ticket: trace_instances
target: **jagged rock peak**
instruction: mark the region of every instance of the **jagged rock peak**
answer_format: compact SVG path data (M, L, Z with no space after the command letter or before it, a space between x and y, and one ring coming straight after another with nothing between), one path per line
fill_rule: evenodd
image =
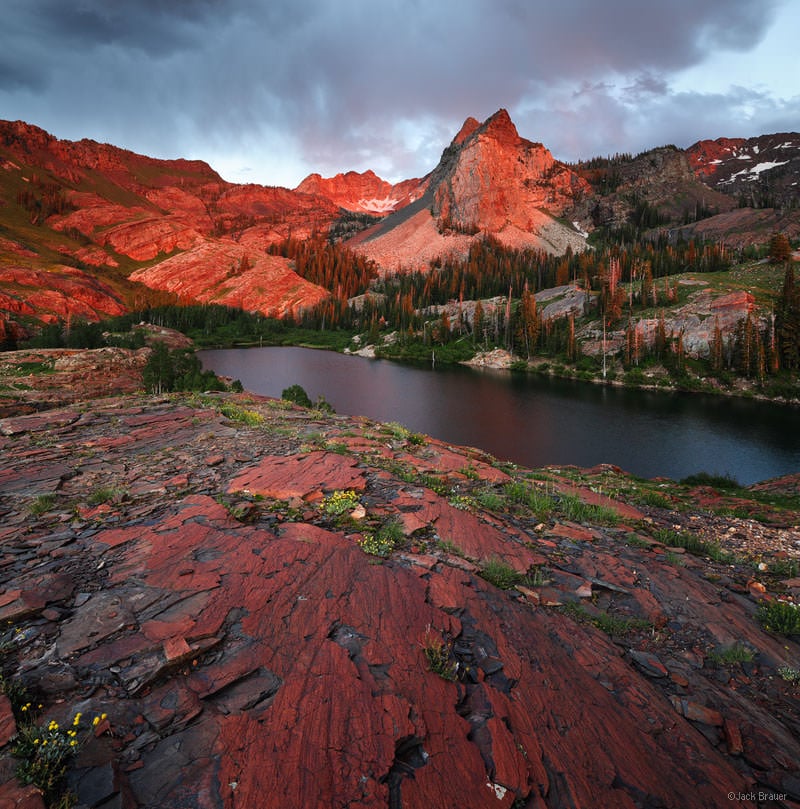
M481 126L480 122L474 118L470 116L464 122L461 128L453 140L454 143L460 145Z
M515 142L521 140L518 132L507 110L503 108L501 108L484 122L479 129L479 134L485 134L501 141Z
M452 145L457 146L463 146L470 139L484 135L503 144L518 144L521 140L515 125L506 109L501 108L482 123L472 117L468 117L453 140Z

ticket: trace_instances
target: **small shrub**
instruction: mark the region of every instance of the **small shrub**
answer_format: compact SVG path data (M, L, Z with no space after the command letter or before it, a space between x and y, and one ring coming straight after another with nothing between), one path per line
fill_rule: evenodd
M443 497L449 496L451 490L446 479L432 474L424 473L413 477L415 482L430 489L435 493Z
M548 494L537 487L528 485L525 483L517 481L505 485L504 492L509 501L520 504L528 508L536 514L538 518L545 519L550 514L554 507L555 503L554 499Z
M570 602L560 607L559 611L577 621L590 624L611 636L618 636L627 634L633 631L638 631L650 628L652 624L645 619L627 618L613 615L606 612L601 612L596 615L592 615L580 604Z
M336 412L332 405L327 401L323 395L319 395L316 401L313 406L314 410L320 413L329 414L333 414Z
M611 636L624 635L634 631L638 631L647 629L651 627L651 623L647 619L633 618L626 618L610 614L602 611L599 615L591 619L591 622L598 628Z
M766 630L780 634L787 635L800 634L800 607L790 602L778 600L772 601L762 601L757 612L757 619Z
M576 496L572 495L560 495L558 508L566 518L574 522L588 522L615 523L619 522L619 516L616 511L608 507L586 503Z
M504 497L493 489L489 488L485 488L475 492L475 499L481 508L492 511L497 511L503 508L505 501Z
M465 557L464 551L451 540L441 539L437 542L437 546L442 552L463 558Z
M404 535L401 523L397 519L392 519L385 523L375 533L366 533L358 543L365 553L383 558L388 557L403 540Z
M325 497L319 506L320 511L327 516L338 517L353 511L359 502L359 495L353 490L335 490L333 493Z
M312 402L304 388L298 384L294 384L283 390L281 394L281 399L285 400L306 408L312 408Z
M688 486L706 486L717 489L726 490L737 490L742 488L740 483L729 474L714 474L706 472L700 472L684 478L680 480L680 484Z
M93 491L89 496L87 502L91 505L99 505L110 502L121 500L126 494L125 490L118 487L108 486L110 487L101 487Z
M454 495L448 500L449 505L459 510L470 511L474 510L478 504L475 498L467 495Z
M50 511L53 507L56 501L56 496L52 493L46 493L36 497L28 507L29 513L34 516L40 516Z
M654 532L654 539L670 547L678 547L683 548L690 554L701 557L707 557L715 561L727 564L736 562L736 556L724 550L717 542L706 542L694 534L686 532L679 532L668 529L659 529Z
M221 414L232 421L242 423L251 426L258 426L263 424L265 420L263 415L255 411L244 408L233 403L224 403L220 409Z
M768 572L773 575L784 578L793 578L797 577L799 568L797 559L777 559L770 562L768 566Z
M524 576L518 572L512 567L498 558L494 557L485 562L481 567L480 572L481 577L500 589L507 590L512 588L523 580Z
M547 567L543 565L541 565L534 568L533 572L528 574L523 580L526 585L532 587L541 587L549 581L549 571Z
M721 665L731 665L737 663L748 662L752 662L755 657L755 652L751 649L743 644L736 642L731 646L724 650L712 652L708 657L712 662Z
M64 729L56 722L52 720L45 725L38 726L32 723L23 724L14 739L12 750L13 755L21 760L16 769L16 776L22 784L33 784L42 791L46 803L52 805L59 801L64 805L70 805L62 787L69 759L76 754L91 735L93 727L106 718L105 713L95 717L89 726L83 721L81 713L76 713L70 726Z
M800 670L789 666L785 666L778 668L778 674L783 680L793 685L800 685Z
M631 547L643 548L647 548L651 545L644 538L635 533L628 533L625 538L626 544Z
M638 498L639 502L645 505L660 508L671 508L671 504L670 500L660 493L647 489L643 489Z
M456 681L458 672L458 662L452 658L452 646L428 626L422 644L422 648L430 670L447 681Z

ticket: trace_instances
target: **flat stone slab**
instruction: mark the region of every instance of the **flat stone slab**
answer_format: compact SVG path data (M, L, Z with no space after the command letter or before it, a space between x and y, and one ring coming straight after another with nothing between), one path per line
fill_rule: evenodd
M242 491L251 494L282 500L301 498L308 499L312 494L337 490L348 490L363 491L366 486L365 472L357 468L358 460L334 453L322 452L312 452L307 455L295 456L267 456L257 464L245 470L231 481L227 489L229 493Z

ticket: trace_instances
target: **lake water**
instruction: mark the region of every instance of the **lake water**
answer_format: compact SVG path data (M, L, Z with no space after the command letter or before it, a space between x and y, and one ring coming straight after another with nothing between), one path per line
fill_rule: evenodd
M290 384L301 384L313 401L322 394L339 413L365 416L380 421L396 421L411 429L454 443L482 448L498 458L526 466L614 464L641 477L665 476L676 480L699 471L731 475L744 485L800 470L800 410L793 407L729 398L620 389L584 383L449 367L427 368L295 347L269 347L199 351L204 367L241 381L247 390L277 398Z

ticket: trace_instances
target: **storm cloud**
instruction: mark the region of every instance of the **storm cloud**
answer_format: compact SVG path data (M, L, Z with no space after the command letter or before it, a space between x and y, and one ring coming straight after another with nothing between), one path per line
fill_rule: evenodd
M391 180L427 173L466 117L485 118L500 107L508 108L522 136L545 143L560 159L571 160L622 151L634 152L670 141L683 147L703 137L743 136L798 127L800 96L782 89L796 69L795 51L770 53L768 66L759 48L782 14L791 13L792 0L716 0L643 3L639 0L564 0L557 4L519 0L269 0L114 0L9 0L0 37L0 117L26 120L65 138L94 138L155 156L203 158L228 179L295 186L310 170L325 174L371 168ZM742 83L714 73L720 55L735 56L744 66L759 53L761 83ZM692 71L716 81L716 87L691 87Z

